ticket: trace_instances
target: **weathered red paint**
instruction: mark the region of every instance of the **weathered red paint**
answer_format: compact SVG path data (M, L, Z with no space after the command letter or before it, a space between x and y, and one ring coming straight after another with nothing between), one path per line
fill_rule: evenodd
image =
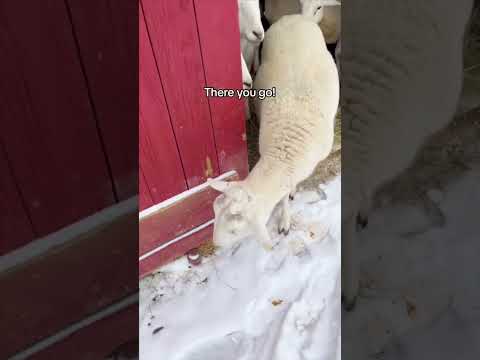
M194 9L193 0L162 1L150 0L142 0L146 22L164 90L165 97L169 111L187 182L189 188L193 187L202 183L209 177L214 177L219 175L217 156L208 102L204 94L205 79ZM169 170L162 169L163 174Z
M221 1L217 0L184 0L168 2L164 1L142 0L146 21L159 71L168 110L168 115L155 109L153 116L157 124L169 116L174 132L176 144L179 150L188 188L204 182L207 177L213 177L235 169L242 179L248 172L244 110L244 101L237 98L207 98L204 89L205 85L221 88L242 89L242 82L240 58L240 38L238 26L238 12L236 0ZM141 220L139 254L142 255L214 218L212 202L218 194L210 189L206 189ZM140 273L144 275L158 266L183 254L212 234L210 227L140 262ZM152 144L162 149L162 158L145 160L152 171L148 174L141 157L141 165L145 172L145 194L143 202L148 203L148 187L154 203L158 203L150 186L150 177L163 177L178 166L172 156L163 154L177 148L163 141ZM164 179L163 187L171 187L167 182L172 179ZM140 108L141 118L145 113L141 104ZM154 130L140 129L149 134ZM182 180L175 180L178 185Z
M138 186L137 125L137 32L136 14L138 3L129 1L111 2L107 1L87 2L78 0L56 1L18 1L0 1L0 48L2 53L0 71L0 96L0 253L12 250L36 238L47 235L111 205L116 201L114 191L121 200L136 194ZM0 308L1 358L7 358L21 350L135 291L138 285L137 257L138 235L138 210L133 208L131 214L111 224L106 222L93 232L0 274L2 300ZM58 358L85 358L86 348L99 344L84 342L76 348L75 356L55 354ZM135 328L139 319L135 316L129 320L129 326ZM123 329L112 328L112 333L123 333ZM105 339L105 344L115 345L112 339Z
M215 88L242 89L242 80L240 56L240 37L238 23L238 14L237 1L199 0L194 0L206 79L207 85ZM210 97L209 101L213 126L214 130L216 147L221 173L235 169L242 179L248 174L248 157L246 147L245 110L244 100L236 97L230 98L220 98Z
M103 141L105 146L105 150L112 172L116 192L120 201L135 195L138 191L138 154L130 150L137 148L138 121L137 123L138 105L136 101L124 101L124 99L136 99L138 95L138 88L133 84L138 84L138 73L132 70L138 67L137 17L138 5L136 1L117 1L114 6L108 1L67 0L67 4L70 10L74 33L79 45L80 57L84 67L88 87Z
M16 183L32 221L34 230L38 237L48 234L110 205L115 202L112 183L89 100L88 93L65 3L61 1L33 1L0 1L0 21L3 29L0 33L0 46L2 54L2 65L0 69L0 117L2 121L0 137L9 160Z
M187 188L182 165L168 111L160 78L158 73L143 14L140 10L139 27L139 80L140 84L139 91L139 152L140 162L145 178L145 183L148 187L153 203L157 203L183 191ZM140 210L144 210L143 203Z

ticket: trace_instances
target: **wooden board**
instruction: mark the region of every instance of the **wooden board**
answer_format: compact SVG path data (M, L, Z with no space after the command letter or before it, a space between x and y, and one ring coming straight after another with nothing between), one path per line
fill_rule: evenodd
M134 0L118 1L112 6L111 1L98 1L68 0L67 2L71 15L74 33L79 45L81 60L83 64L89 92L94 108L104 146L113 177L117 196L119 200L124 200L138 193L138 73L138 2Z
M223 1L211 0L194 0L204 66L207 85L216 88L243 89L240 57L240 38L238 20L238 9L236 0ZM217 153L219 159L220 171L223 173L235 169L243 179L248 173L248 158L246 142L245 115L244 99L240 100L236 97L230 98L220 98L210 97L209 100L215 137Z
M214 214L212 205L213 201L218 194L215 190L209 188L194 194L183 200L179 201L160 211L141 220L139 232L140 237L139 256L166 242L198 226L213 218Z
M71 360L98 359L105 359L114 349L120 345L138 337L138 303L92 324L76 332L64 340L28 358L34 360L66 359Z
M99 224L87 233L79 235L41 255L6 270L0 271L0 291L2 298L0 305L0 332L2 336L2 346L0 346L0 358L5 359L21 350L46 337L56 333L64 328L133 293L138 291L138 275L135 270L138 266L137 250L138 242L138 210L133 200L131 205L121 214ZM13 261L15 257L10 256L8 261ZM86 226L80 223L82 229Z
M139 264L139 272L140 278L142 278L154 271L159 267L168 263L184 255L190 250L198 247L202 244L212 239L213 231L213 224L180 241L170 246L166 249L158 252L142 261Z
M32 227L25 208L23 206L23 202L18 192L4 152L3 146L0 141L0 232L0 256L14 249L27 243L33 239L34 235Z
M166 243L206 223L214 218L213 205L213 201L219 194L216 190L202 185L195 189L191 189L187 193L179 195L179 200L173 202L146 216L142 216L139 225L139 255L141 256ZM182 239L178 244L168 247L152 256L140 261L140 275L143 276L153 269L170 261L186 253L186 252L199 245L208 238L207 233L212 230L210 225L210 230L207 228L199 233ZM227 181L238 180L238 175L234 173L231 175L225 174Z
M201 185L199 190L191 189L192 193L187 196L179 195L179 199L164 207L146 216L142 216L139 226L139 255L142 255L155 248L189 231L198 226L203 224L214 217L213 206L213 201L220 194L210 187ZM239 179L237 174L226 177L227 181Z
M209 177L216 177L219 173L217 155L215 148L214 138L208 101L204 92L205 79L194 9L193 0L160 1L152 0L142 0L145 17L161 79L167 104L180 153L188 187L190 188L202 183ZM166 172L166 168L158 171Z
M140 104L139 113L139 131L140 163L145 176L145 182L149 190L153 202L158 203L185 190L187 186L183 169L168 111L160 78L158 72L145 23L142 11L140 17L139 73L140 87L139 100Z
M13 174L32 220L35 233L42 236L106 207L115 202L113 188L88 97L87 89L79 60L65 3L61 1L18 1L0 1L0 22L2 26L0 33L0 51L2 55L2 65L0 69L0 114L1 124L0 137L11 164Z

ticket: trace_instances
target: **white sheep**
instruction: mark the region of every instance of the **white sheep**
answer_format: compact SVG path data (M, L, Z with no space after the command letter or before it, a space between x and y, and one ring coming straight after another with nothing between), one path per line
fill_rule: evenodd
M340 2L336 0L265 0L265 12L264 14L268 21L272 24L280 19L283 15L301 14L314 17L322 30L326 43L331 44L336 43L339 39L341 27L341 13Z
M242 72L243 88L247 89L251 88L252 82L252 74L254 74L259 64L259 46L264 37L264 31L261 19L259 0L238 0L240 39L241 50ZM245 102L245 115L248 120L251 116L249 102L247 98Z
M258 65L258 51L260 43L264 40L264 31L261 19L259 0L238 0L240 36L241 51L249 71L255 71L254 65Z
M349 29L349 46L344 47L342 55L342 119L344 123L342 130L342 160L348 162L344 169L342 179L342 278L346 309L353 309L359 288L359 278L356 260L357 228L365 226L375 192L384 184L392 180L411 164L421 146L428 137L448 124L453 117L461 90L462 76L462 39L472 5L472 0L458 0L445 17L445 4L438 0L426 3L416 0L404 0L397 2L386 2L382 0L371 0L361 2L349 1L349 11L355 15L348 19Z
M324 39L322 33L317 25L307 18L300 15L284 16L267 31L264 43L262 62L254 82L254 89L269 89L276 86L276 97L255 100L256 111L260 118L259 150L261 155L260 159L247 178L242 181L229 182L221 181L212 182L210 186L223 193L214 202L215 219L214 242L221 246L228 246L253 232L264 247L270 250L274 245L265 226L276 204L282 201L282 214L278 232L288 233L290 226L290 216L288 206L289 194L294 193L298 183L310 176L319 162L327 157L333 145L335 116L339 100L339 81L335 64L323 41L311 42L312 38Z

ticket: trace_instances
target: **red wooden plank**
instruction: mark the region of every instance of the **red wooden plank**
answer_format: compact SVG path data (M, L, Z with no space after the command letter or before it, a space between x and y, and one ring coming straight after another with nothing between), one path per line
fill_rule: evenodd
M145 176L144 175L143 170L140 165L139 172L139 177L140 181L139 186L139 194L140 198L139 209L141 211L153 205L153 201L151 197L150 190L149 190L145 180Z
M71 360L100 359L104 359L114 350L119 346L138 337L138 303L118 312L106 318L93 323L87 327L81 329L62 341L53 345L29 358L29 359L34 360L67 359Z
M139 270L140 278L144 277L159 267L168 263L184 255L190 250L198 247L202 244L212 239L213 231L213 226L211 225L170 246L166 249L158 252L140 262L139 263Z
M0 359L6 359L23 349L45 338L123 298L138 290L138 274L133 271L138 265L138 258L133 255L137 253L138 239L138 211L134 203L131 208L105 222L100 223L88 232L79 235L61 246L57 246L43 254L0 273L0 293L2 297L0 304L0 332L2 339L0 350Z
M98 1L68 0L68 4L72 18L74 31L77 39L89 87L113 176L116 190L119 200L124 200L138 193L138 156L137 152L138 114L138 75L137 71L138 65L138 5L137 1Z
M144 19L143 12L140 12L140 24L139 40L140 44L139 69L140 92L139 97L140 106L139 113L139 129L140 163L144 172L146 184L150 190L153 202L157 203L185 190L187 186L170 119L164 95Z
M204 92L205 80L197 28L194 11L193 0L160 1L152 0L142 0L147 25L151 39L157 64L159 69L171 118L180 152L185 173L187 178L187 183L190 188L206 181L207 177L213 177L219 175L217 157L208 103Z
M217 88L242 89L242 80L240 56L240 41L237 0L220 1L216 0L194 0L206 79L208 86ZM222 173L235 169L243 179L248 173L248 156L246 144L246 137L244 107L244 100L240 100L236 97L230 98L213 98L208 98L210 106L220 169Z
M219 193L209 188L203 190L158 212L141 220L139 232L140 238L139 254L141 255L166 242L200 225L214 217L212 202Z
M31 241L34 236L32 227L28 218L28 215L22 204L22 200L17 190L4 152L3 146L0 142L0 256Z
M0 1L0 22L2 26L0 33L0 50L2 57L0 92L0 117L2 121L0 136L12 165L12 170L28 209L36 234L42 236L106 207L114 202L112 186L87 94L87 90L79 62L65 3L61 1L19 1Z
M208 186L187 197L180 199L169 206L161 209L154 213L141 219L139 226L139 254L142 255L153 249L198 226L203 224L214 217L213 204L214 199L220 194ZM236 174L227 178L227 180L233 180L238 179Z

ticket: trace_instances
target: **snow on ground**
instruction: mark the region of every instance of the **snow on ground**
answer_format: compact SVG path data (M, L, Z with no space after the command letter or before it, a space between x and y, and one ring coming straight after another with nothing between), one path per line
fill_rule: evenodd
M480 359L480 265L479 209L480 197L480 169L477 167L453 182L443 191L431 192L431 196L445 215L446 225L428 229L428 217L418 206L396 205L374 212L370 218L368 229L361 237L359 246L362 289L355 310L349 313L342 312L342 339L347 346L342 347L343 359L400 359L404 360L433 358L438 360Z
M292 202L292 228L287 237L276 233L277 213L269 224L271 236L282 236L281 243L271 252L265 252L253 238L248 238L238 247L224 251L198 267L190 268L184 257L143 280L140 286L140 360L322 360L339 359L340 339L340 198L341 194L340 177L322 187L327 198L315 191L299 192Z

